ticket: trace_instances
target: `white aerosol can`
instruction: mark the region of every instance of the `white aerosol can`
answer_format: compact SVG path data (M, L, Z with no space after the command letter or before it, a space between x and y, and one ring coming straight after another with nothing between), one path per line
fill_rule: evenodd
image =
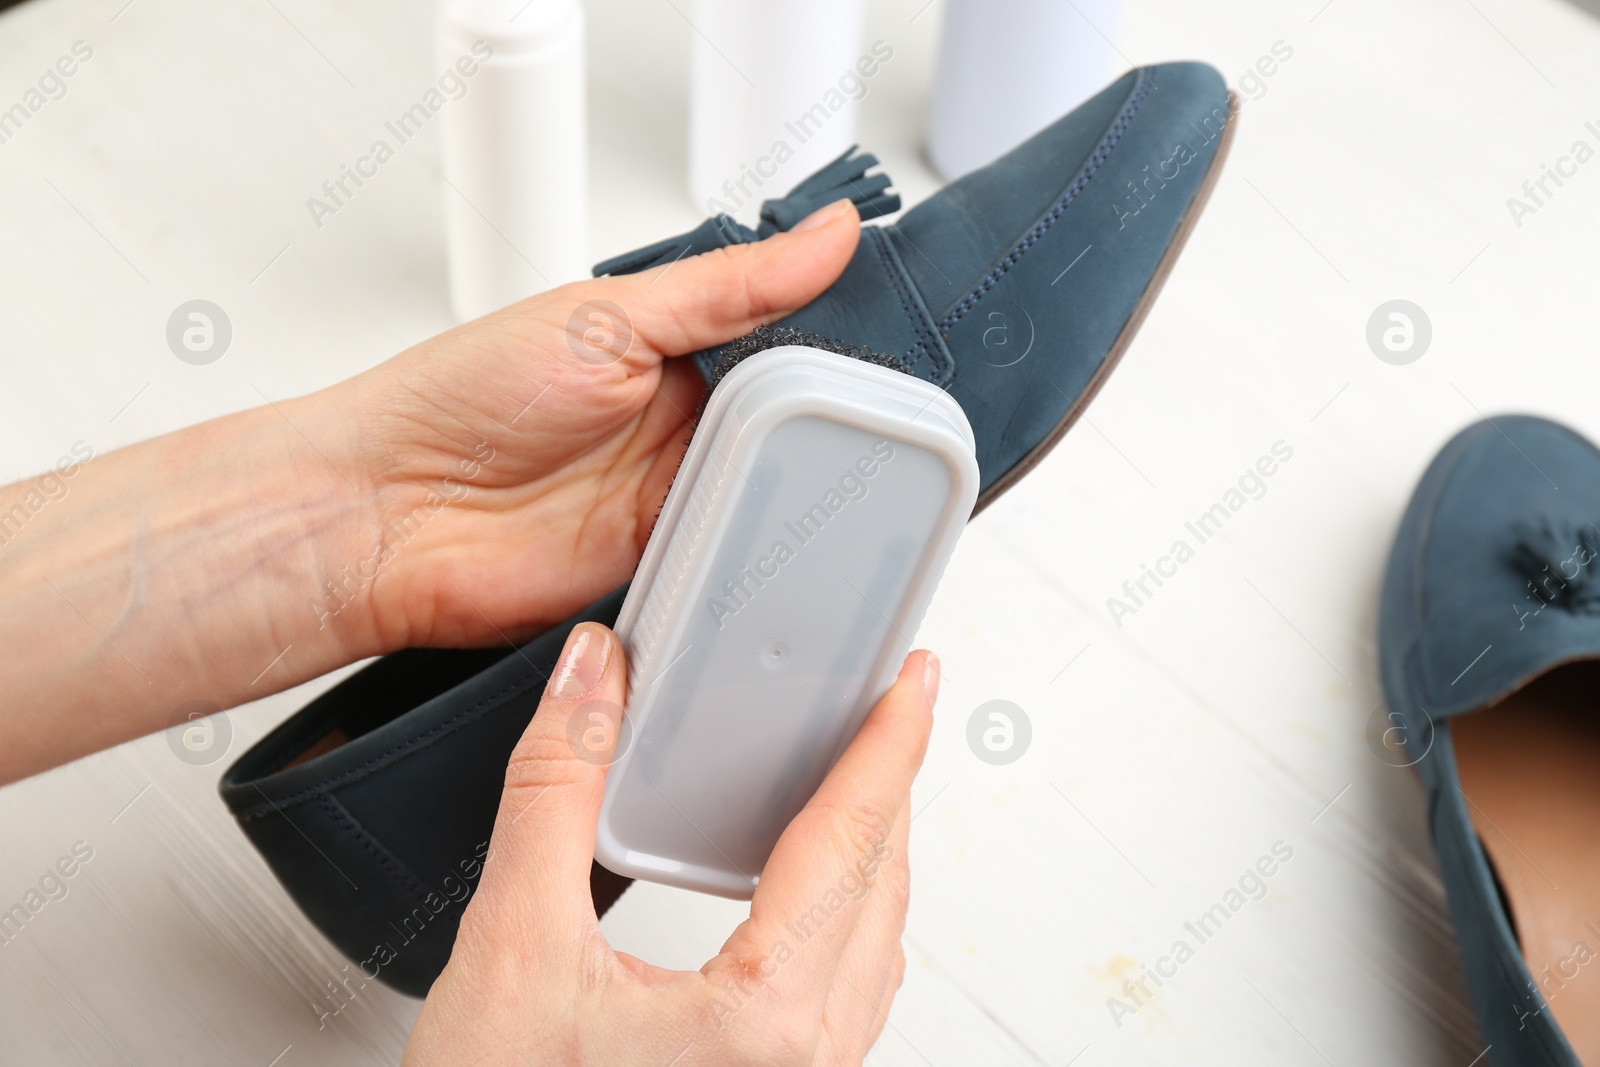
M460 319L474 318L555 285L587 276L587 169L584 18L579 0L439 0L435 37L437 70L455 74L461 95L444 97L440 110L448 270L452 306Z

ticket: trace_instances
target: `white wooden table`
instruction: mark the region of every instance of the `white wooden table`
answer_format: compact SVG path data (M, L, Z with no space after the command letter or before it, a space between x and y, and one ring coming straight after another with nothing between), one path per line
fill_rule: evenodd
M947 665L933 746L916 789L908 974L873 1064L1467 1064L1480 1052L1413 775L1376 757L1375 598L1389 539L1416 477L1445 437L1483 412L1535 410L1600 433L1600 364L1593 357L1600 162L1588 163L1519 228L1505 202L1600 119L1600 22L1558 0L1134 0L1112 36L1129 63L1198 56L1237 80L1280 40L1294 51L1246 104L1236 150L1203 222L1128 358L1078 428L1042 466L969 529L920 637ZM99 451L343 378L447 326L436 137L418 138L319 230L303 203L431 80L430 4L410 1L33 0L0 16L0 106L8 106L79 39L94 55L0 152L0 482L39 472L81 439ZM374 1065L397 1059L417 1004L374 985L320 1030L315 1005L342 962L285 896L214 796L222 763L188 766L157 735L0 791L0 905L10 907L80 840L94 857L0 954L0 1063ZM687 26L678 0L591 0L593 244L597 258L686 228L699 218L683 191ZM863 104L861 135L913 203L937 187L918 152L940 11L917 0L873 0L868 35L896 48ZM664 965L698 966L742 915L739 905L640 883L603 923L617 945ZM171 309L198 296L222 305L234 325L232 349L207 368L174 360L163 337ZM1363 339L1371 311L1394 297L1416 301L1432 320L1432 348L1408 367L1380 362ZM1031 717L1032 748L1008 767L981 763L964 739L971 711L993 698L1013 701ZM1202 546L1185 530L1280 441L1293 456ZM1185 931L1279 841L1293 856L1204 944ZM231 712L232 757L329 683L326 679ZM1114 620L1106 603L1182 538L1196 551L1135 613ZM1107 1004L1182 939L1194 949L1149 1002L1116 1019Z

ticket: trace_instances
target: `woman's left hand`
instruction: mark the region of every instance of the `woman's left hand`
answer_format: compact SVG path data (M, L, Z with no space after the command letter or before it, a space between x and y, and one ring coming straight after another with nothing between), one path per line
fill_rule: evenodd
M835 280L856 248L860 218L847 200L823 208L788 233L690 258L649 272L564 285L430 339L333 391L341 406L349 395L358 465L377 481L388 558L373 583L367 613L388 647L485 644L555 624L624 582L635 568L704 400L705 384L691 361L671 358L724 342L807 304Z

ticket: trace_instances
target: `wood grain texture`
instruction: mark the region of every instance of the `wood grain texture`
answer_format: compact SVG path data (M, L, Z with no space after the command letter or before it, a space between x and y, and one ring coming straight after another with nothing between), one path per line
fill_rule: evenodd
M1532 410L1599 434L1600 364L1591 358L1600 162L1581 170L1518 227L1505 202L1600 119L1597 23L1559 0L1133 1L1111 35L1130 64L1190 56L1213 61L1246 98L1239 138L1208 213L1122 367L1063 446L969 529L919 637L946 667L933 744L916 790L908 977L870 1062L878 1065L1334 1063L1466 1066L1480 1051L1412 771L1387 765L1372 747L1383 726L1374 650L1377 587L1389 540L1415 479L1447 435L1486 412ZM417 138L318 229L304 203L432 80L427 2L205 4L195 0L36 0L0 14L0 106L80 39L95 57L0 150L1 316L0 482L36 473L82 439L99 451L341 379L448 325L436 137ZM0 908L21 900L80 841L94 854L0 952L0 1064L337 1065L395 1063L418 1005L374 985L330 1000L346 964L296 910L224 812L214 784L225 762L192 767L156 735L0 791ZM700 215L683 192L687 24L666 3L591 2L593 245L596 258L688 228ZM936 188L919 150L940 8L880 0L867 31L896 49L863 101L861 135L912 204ZM737 904L639 884L604 921L617 946L659 963L698 967L744 914ZM1133 614L1115 619L1107 606L1280 441L1294 455ZM180 364L162 339L170 310L197 296L223 305L234 325L233 349L209 368ZM1405 368L1376 360L1362 336L1373 308L1397 296L1419 303L1433 320L1433 348ZM1016 764L989 767L966 747L967 716L991 699L1012 700L1031 717L1033 746ZM1185 932L1280 841L1294 853L1204 944ZM327 679L229 712L231 758L329 683ZM1114 1017L1107 1002L1185 938L1194 952L1132 1016ZM1240 80L1279 41L1294 52L1256 87Z

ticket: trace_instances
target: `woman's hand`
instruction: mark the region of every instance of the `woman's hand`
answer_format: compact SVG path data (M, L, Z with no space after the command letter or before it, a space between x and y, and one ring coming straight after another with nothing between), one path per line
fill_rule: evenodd
M566 720L590 700L624 705L626 672L622 648L611 631L594 623L575 627L535 716L513 754L481 884L464 915L450 962L432 988L411 1036L404 1064L625 1065L859 1064L880 1033L905 967L900 941L908 905L909 788L926 752L938 675L933 655L915 651L806 808L790 823L764 869L748 918L699 972L668 971L611 949L600 931L589 890L589 872L606 769L570 750Z
M622 583L632 574L683 452L706 389L693 364L673 357L725 342L806 305L835 280L856 248L860 221L852 204L842 200L767 241L717 251L645 273L565 285L430 339L335 390L342 405L352 396L360 467L377 480L388 557L371 586L369 616L388 647L486 644L553 625Z

